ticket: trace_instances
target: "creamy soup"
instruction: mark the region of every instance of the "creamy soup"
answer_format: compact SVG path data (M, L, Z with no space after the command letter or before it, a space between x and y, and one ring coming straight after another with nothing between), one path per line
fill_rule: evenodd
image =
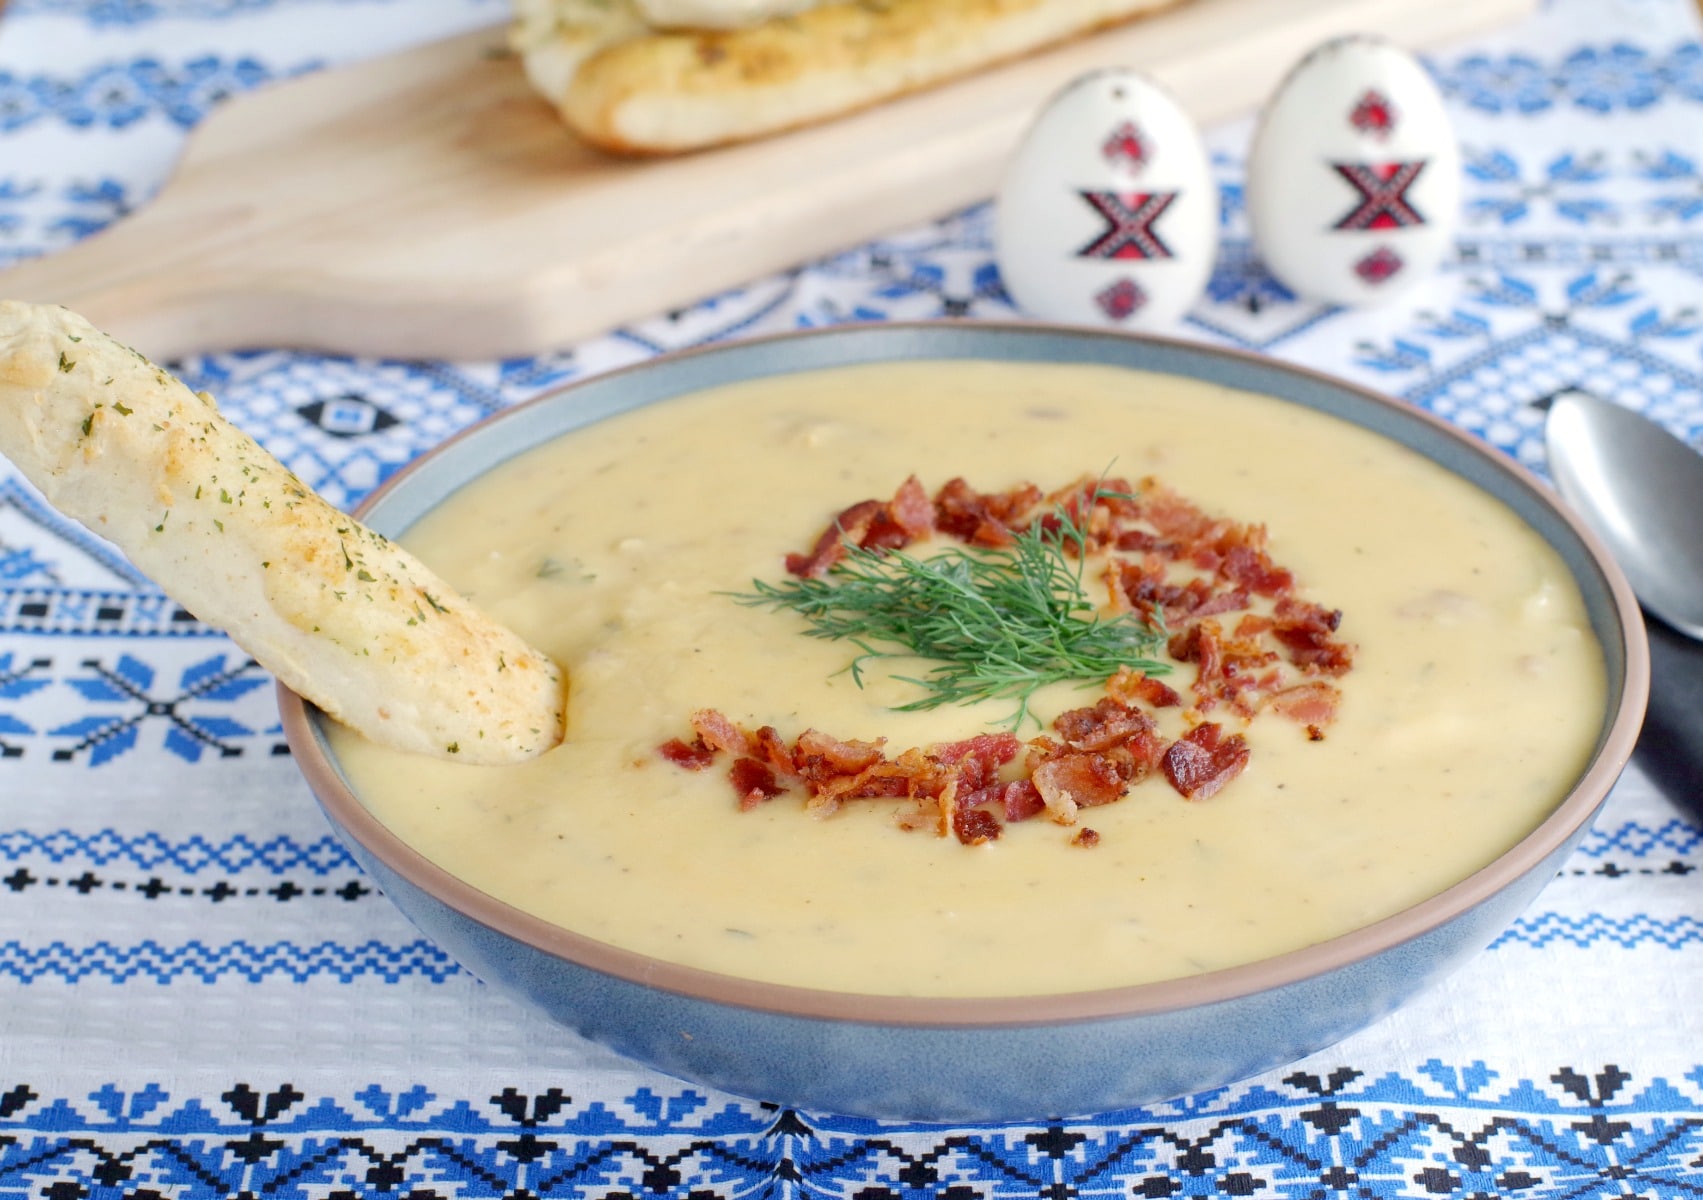
M333 745L359 795L389 827L431 859L497 897L588 936L667 960L753 979L879 994L982 996L1082 990L1160 980L1252 961L1340 935L1432 896L1495 858L1547 815L1583 769L1605 705L1604 668L1577 591L1555 552L1499 502L1419 456L1343 421L1218 386L1110 367L964 363L879 364L738 384L610 419L540 447L455 496L403 538L428 563L570 670L568 741L542 759L514 768L465 767L409 758L334 729ZM932 490L957 475L990 492L1028 479L1048 488L1104 472L1157 477L1210 512L1269 527L1271 556L1294 572L1306 596L1343 611L1340 634L1358 648L1334 721L1321 741L1276 716L1232 723L1251 748L1246 771L1212 798L1188 802L1158 774L1091 814L1097 845L1072 845L1073 829L1042 818L1016 823L982 846L897 827L893 801L856 801L821 819L789 795L740 812L724 768L687 772L656 753L702 707L792 737L809 727L902 749L987 733L1011 713L1009 702L900 713L917 689L878 669L852 680L849 645L805 637L799 615L738 605L729 595L784 576L783 555L808 548L836 511L918 476ZM1041 693L1034 708L1044 720L1103 694L1060 685ZM1168 736L1184 728L1179 708L1158 713ZM1169 681L1184 688L1195 668L1181 663Z

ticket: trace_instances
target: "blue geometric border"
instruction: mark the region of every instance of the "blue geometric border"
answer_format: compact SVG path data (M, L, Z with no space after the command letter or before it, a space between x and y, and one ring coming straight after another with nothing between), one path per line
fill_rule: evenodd
M559 1087L529 1092L508 1086L456 1099L424 1087L365 1087L339 1097L311 1096L290 1081L232 1081L214 1100L179 1096L160 1083L126 1091L110 1085L81 1098L43 1096L26 1081L0 1080L0 1191L21 1197L346 1198L361 1196L501 1198L646 1196L699 1200L740 1197L844 1197L850 1200L1074 1200L1079 1197L1519 1197L1529 1200L1619 1196L1689 1198L1703 1190L1703 1116L1697 1078L1638 1080L1613 1064L1558 1065L1544 1077L1502 1081L1485 1064L1430 1061L1410 1075L1367 1076L1350 1065L1207 1093L1185 1102L1063 1123L1020 1124L961 1133L793 1111L701 1093L645 1087L614 1099L579 1097Z

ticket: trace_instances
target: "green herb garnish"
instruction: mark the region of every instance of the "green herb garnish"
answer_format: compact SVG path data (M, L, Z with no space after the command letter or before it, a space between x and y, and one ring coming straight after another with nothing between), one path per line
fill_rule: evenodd
M807 619L809 637L850 641L863 652L847 667L860 687L864 665L870 660L914 656L939 662L926 676L894 676L925 689L925 696L897 707L909 712L990 699L1015 699L1019 705L1007 723L1012 729L1031 719L1028 702L1039 688L1064 681L1102 682L1126 666L1153 676L1168 672L1169 666L1151 658L1164 643L1166 633L1132 614L1100 616L1084 585L1087 554L1087 533L1061 508L1051 529L1036 521L1015 535L1014 545L994 550L955 546L926 557L847 546L848 556L820 579L791 579L779 584L753 581L754 591L733 596L741 605L795 611Z

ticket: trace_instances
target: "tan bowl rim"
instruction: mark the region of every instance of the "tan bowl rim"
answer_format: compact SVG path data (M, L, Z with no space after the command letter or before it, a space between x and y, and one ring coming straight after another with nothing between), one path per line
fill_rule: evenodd
M604 975L711 1003L784 1015L869 1025L983 1029L1142 1017L1231 1001L1326 974L1417 939L1476 907L1538 867L1592 819L1629 761L1643 720L1649 685L1649 655L1642 614L1629 584L1603 544L1537 476L1517 461L1429 412L1335 375L1245 351L1170 338L1027 322L976 322L950 326L984 331L1116 337L1242 361L1347 391L1373 404L1392 407L1474 451L1542 500L1587 550L1613 598L1625 659L1623 687L1610 703L1612 718L1585 772L1551 814L1516 844L1462 881L1406 909L1334 938L1255 962L1175 979L1080 992L987 997L911 996L818 989L746 979L657 959L574 933L515 907L453 876L402 841L364 807L334 768L316 729L317 711L282 684L276 689L283 729L299 769L333 822L402 879L467 918L526 945ZM661 360L652 358L570 382L480 420L412 460L353 510L359 518L419 466L451 451L456 444L487 424L591 382L646 369ZM946 322L850 322L839 325L769 334L666 353L669 360L856 330L927 331Z

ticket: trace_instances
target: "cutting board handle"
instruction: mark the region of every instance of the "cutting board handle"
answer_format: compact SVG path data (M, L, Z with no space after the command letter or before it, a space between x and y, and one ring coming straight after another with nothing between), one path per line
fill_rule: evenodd
M280 304L285 298L273 292L262 300L244 281L184 255L185 231L172 220L170 208L147 208L69 247L43 258L24 261L0 275L0 294L9 299L64 305L154 359L167 362L205 348L261 344L276 340L277 328L262 309ZM240 222L240 213L227 219Z

